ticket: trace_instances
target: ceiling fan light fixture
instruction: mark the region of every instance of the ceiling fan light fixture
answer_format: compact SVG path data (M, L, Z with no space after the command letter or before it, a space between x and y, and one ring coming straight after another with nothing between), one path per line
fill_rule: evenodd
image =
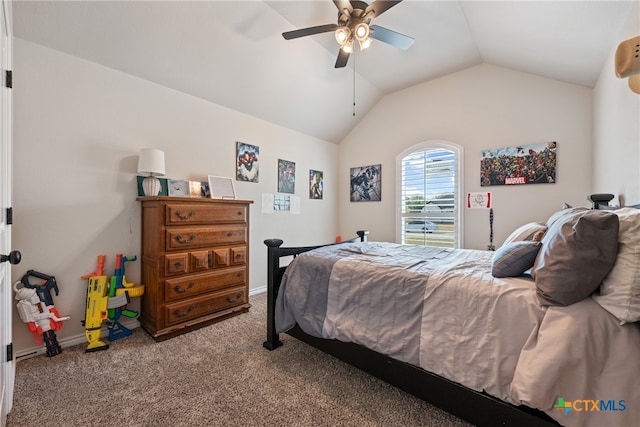
M352 53L353 51L353 44L352 42L350 43L346 43L341 46L341 49L346 53Z
M342 26L337 29L336 30L334 34L336 40L340 46L344 46L348 41L350 37L351 33L350 29L347 27Z
M373 39L369 37L363 41L359 41L360 49L361 51L368 48L372 44L373 40Z
M356 39L360 42L364 42L369 36L369 31L370 33L369 25L364 22L362 22L357 25L356 26L354 31Z

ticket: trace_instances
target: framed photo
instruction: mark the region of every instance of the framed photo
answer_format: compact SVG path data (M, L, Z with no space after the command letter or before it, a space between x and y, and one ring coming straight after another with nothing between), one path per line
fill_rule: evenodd
M288 193L295 194L295 164L294 162L278 159L278 192L284 193Z
M208 175L208 179L210 194L211 199L236 199L235 187L232 179L228 177L224 177Z
M168 195L176 197L190 197L190 185L189 181L184 180L180 180L168 179Z
M323 172L321 171L309 170L309 199L323 199Z
M257 183L259 179L259 147L254 145L246 144L241 142L237 142L236 157L236 180L240 181L253 182Z
M480 174L481 186L537 184L542 183L547 184L556 182L556 160L557 142L553 142L524 145L493 149L481 150Z
M371 201L381 201L381 164L368 166L356 167L350 169L350 199L352 202Z
M201 181L190 181L190 196L196 198L210 198L209 183L204 181L200 182Z

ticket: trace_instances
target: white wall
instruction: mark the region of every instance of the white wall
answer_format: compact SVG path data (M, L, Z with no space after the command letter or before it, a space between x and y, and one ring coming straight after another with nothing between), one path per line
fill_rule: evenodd
M464 192L492 191L494 206L494 242L497 246L518 226L530 221L544 221L565 202L575 205L588 205L586 198L591 188L591 117L592 100L591 89L489 65L480 65L386 96L341 143L339 148L340 206L340 230L343 234L364 228L370 230L371 240L395 241L396 156L412 145L429 140L445 140L464 147ZM557 184L480 187L480 150L485 149L544 142L558 142ZM382 163L382 202L349 203L349 168ZM489 216L486 210L464 210L464 247L484 250L489 241Z
M208 174L234 176L236 140L260 146L260 183L235 182L239 199L255 200L250 212L250 288L255 290L266 286L266 250L263 239L280 237L289 245L323 243L333 240L337 233L337 146L111 69L16 38L14 45L14 210L13 243L23 254L22 263L13 269L13 279L19 279L30 268L56 277L61 293L53 299L60 313L72 315L58 334L59 341L85 333L80 323L84 318L86 283L80 276L95 271L97 254L107 254L107 273L113 272L115 254L140 255L140 209L135 181L138 150L144 146L165 150L167 177L204 181ZM261 194L277 192L277 162L279 158L296 162L296 194L301 200L301 215L261 214ZM36 345L14 309L14 347L18 353ZM308 200L308 169L324 171L324 200ZM139 283L141 265L138 261L127 264L127 280ZM134 300L131 307L135 309L140 303ZM225 84L212 79L211 84Z
M611 193L619 196L621 203L629 205L640 203L640 96L631 91L628 86L628 79L618 79L615 75L615 54L618 43L640 35L640 3L635 2L615 44L611 48L610 54L604 65L594 91L594 126L593 193Z

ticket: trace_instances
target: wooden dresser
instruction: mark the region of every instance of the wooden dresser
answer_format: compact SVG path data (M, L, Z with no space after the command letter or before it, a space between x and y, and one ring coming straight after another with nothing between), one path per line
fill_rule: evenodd
M158 341L172 337L246 311L252 306L248 303L249 277L249 208L251 201L196 198L166 197L138 197L142 205L142 269L141 284L145 285L139 320L143 328Z

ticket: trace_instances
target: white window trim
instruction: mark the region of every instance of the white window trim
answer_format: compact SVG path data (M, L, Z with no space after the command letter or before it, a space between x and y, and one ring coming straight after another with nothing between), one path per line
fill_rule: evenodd
M396 187L395 216L396 242L402 242L402 223L403 219L401 210L402 202L402 159L408 155L416 151L441 148L452 151L456 154L455 189L456 204L455 215L456 232L455 235L455 248L464 248L464 219L463 215L464 199L463 195L464 175L464 166L463 147L454 143L443 140L430 140L418 143L406 149L397 155L396 160Z

